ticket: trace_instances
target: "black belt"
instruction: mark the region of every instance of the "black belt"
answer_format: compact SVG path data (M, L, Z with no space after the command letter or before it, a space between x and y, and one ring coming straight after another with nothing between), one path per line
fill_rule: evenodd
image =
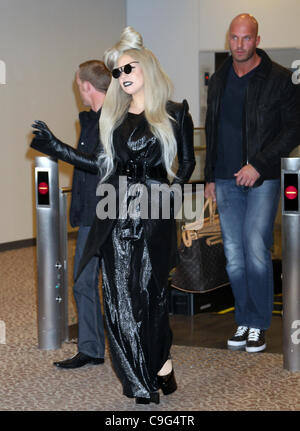
M136 162L130 159L125 165L118 164L115 172L118 175L122 175L126 176L135 180L140 180L144 181L146 177L156 179L167 179L166 170L161 166L154 167L148 165L148 163L144 161L140 162Z

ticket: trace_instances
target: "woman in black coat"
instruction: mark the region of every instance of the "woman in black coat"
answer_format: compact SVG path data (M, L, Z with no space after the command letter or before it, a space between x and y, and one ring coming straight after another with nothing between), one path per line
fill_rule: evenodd
M173 177L173 184L182 185L189 180L195 166L193 142L193 124L186 101L175 103L170 101L171 84L152 52L144 47L141 35L129 26L123 32L119 43L105 53L104 60L114 77L107 92L100 118L100 137L103 148L99 155L87 156L58 141L44 122L35 122L35 137L30 145L42 152L91 171L100 170L101 180L96 193L101 196L81 264L82 269L94 254L101 255L104 293L104 304L109 343L114 368L123 385L123 393L129 397L135 397L137 403L159 402L159 388L166 395L175 391L177 387L170 354L172 335L169 325L167 295L167 285L169 272L176 264L177 249L176 230L173 207L174 192L170 191L171 207L169 215L162 214L162 197L152 192L155 187L169 184L168 175ZM175 175L172 168L176 155L179 166ZM106 211L109 204L113 205L113 211Z

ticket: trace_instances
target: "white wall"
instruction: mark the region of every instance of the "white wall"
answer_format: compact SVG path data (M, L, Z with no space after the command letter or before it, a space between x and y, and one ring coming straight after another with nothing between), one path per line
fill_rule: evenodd
M271 48L294 47L300 46L300 29L299 25L300 7L300 0L244 0L241 2L234 0L199 0L200 7L199 24L199 50L222 50L226 47L225 37L229 24L233 17L241 13L250 13L255 16L259 23L259 31L261 38L261 46Z
M142 34L145 46L153 51L157 57L165 71L173 81L175 88L173 100L177 101L181 101L185 98L188 100L193 118L198 118L199 106L199 101L197 96L199 95L198 65L199 27L200 5L199 0L127 0L127 25L131 25Z
M0 243L35 237L34 215L33 169L34 157L41 154L28 148L31 137L31 124L36 119L44 120L60 139L75 146L78 130L76 124L79 109L83 109L76 100L74 81L74 73L80 63L91 58L101 58L105 49L111 46L118 40L121 30L126 24L126 0L0 0L0 59L6 63L6 85L0 85L1 114L0 119L1 140L0 145L1 150L0 165L1 178L0 185L1 206L0 217ZM72 168L62 162L61 167L61 186L71 185Z

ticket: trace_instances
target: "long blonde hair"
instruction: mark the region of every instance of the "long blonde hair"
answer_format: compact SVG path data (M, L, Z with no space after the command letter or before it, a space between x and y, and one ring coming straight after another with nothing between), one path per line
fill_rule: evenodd
M176 142L171 122L176 120L169 116L166 110L167 101L170 99L173 88L172 84L169 78L162 69L157 59L152 52L143 46L142 36L131 27L126 27L122 32L120 41L113 47L105 52L104 57L104 61L107 67L111 70L116 67L119 57L125 53L140 63L142 68L144 77L145 107L145 116L151 131L160 143L165 167L169 175L174 176L172 169L172 164L176 156L177 148ZM99 156L99 163L101 172L102 182L112 173L113 169L114 152L113 145L113 135L114 131L121 123L127 113L132 97L124 92L120 86L118 79L112 79L111 83L107 91L106 97L102 109L100 119L100 137L104 150Z

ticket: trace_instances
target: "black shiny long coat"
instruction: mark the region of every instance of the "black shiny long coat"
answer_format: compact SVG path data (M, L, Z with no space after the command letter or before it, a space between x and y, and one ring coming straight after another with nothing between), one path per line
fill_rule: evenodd
M143 225L154 275L156 279L159 283L165 283L171 268L177 265L177 244L176 225L174 219L153 219L149 218L143 220ZM188 105L185 100L181 103L168 102L167 111L176 120L173 126L177 144L178 168L174 183L184 184L188 181L194 169L195 164L193 140L193 124L192 119L188 111ZM86 245L84 253L77 277L93 255L101 255L101 247L112 230L115 220L109 219L100 220L96 217L92 226ZM150 157L147 161L150 166L155 167L158 172L164 172L165 176L163 182L167 182L167 173L163 165L162 159L154 161L155 155L153 155L153 159ZM119 174L117 173L111 176L107 182L113 185L118 192ZM157 178L150 176L146 176L144 180L146 186L150 187L152 180L162 181L161 174ZM117 194L117 209L118 207L118 193Z
M157 220L148 219L143 221L146 239L149 250L151 262L154 274L158 282L165 282L172 267L176 265L177 257L177 246L176 227L174 219ZM193 138L193 122L189 111L188 102L184 99L182 103L177 103L170 100L167 104L167 112L174 120L172 124L177 144L178 169L176 173L176 177L173 183L183 184L188 182L193 172L195 165ZM32 147L50 156L54 157L71 164L81 169L97 173L99 168L96 154L92 155L88 155L66 144L54 139L48 142L42 141L35 137L31 143ZM100 220L95 216L78 272L77 278L85 266L94 255L101 255L101 247L112 230L115 220L109 219ZM119 177L120 175L117 170L106 182L112 184L118 191ZM167 173L164 167L162 159L155 161L155 167L159 172L164 171L165 179L167 178ZM145 180L146 186L153 180L159 180L162 178L146 177ZM151 166L151 157L148 162Z

